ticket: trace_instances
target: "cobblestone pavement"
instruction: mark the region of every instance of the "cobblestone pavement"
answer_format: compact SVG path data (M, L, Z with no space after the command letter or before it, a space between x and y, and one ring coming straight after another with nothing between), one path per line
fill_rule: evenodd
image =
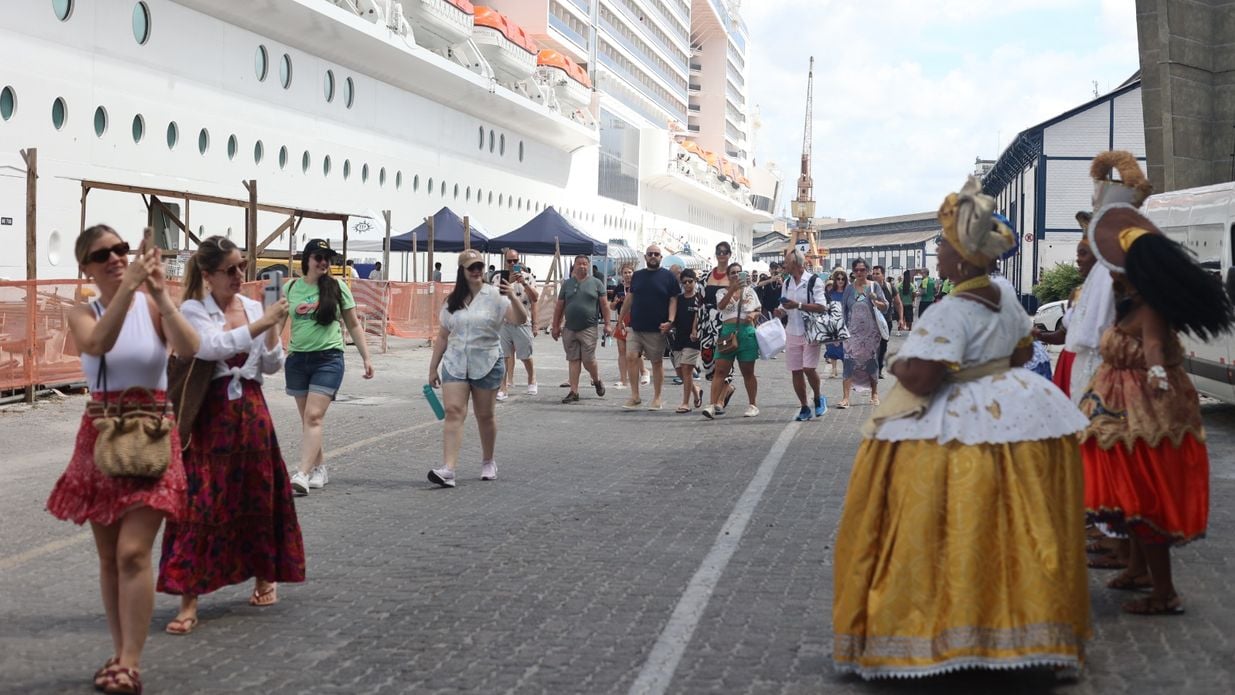
M538 337L539 397L516 394L499 408L499 481L481 483L474 424L470 421L457 490L436 489L425 481L426 470L439 462L440 429L420 395L429 352L409 343L375 360L379 378L363 382L352 350L343 398L327 415L330 486L297 501L309 562L307 583L281 586L278 605L256 610L244 601L251 586L230 587L202 599L200 627L187 638L161 632L176 610L176 597L159 596L143 664L149 692L390 693L625 693L640 676L668 678L667 693L931 692L1235 693L1235 613L1228 604L1235 545L1235 407L1206 404L1213 471L1210 537L1176 552L1176 572L1189 612L1178 618L1135 618L1118 612L1123 595L1101 588L1106 572L1093 575L1094 636L1088 668L1076 683L1056 684L1050 674L1029 671L961 675L923 681L868 684L833 674L830 665L831 548L860 424L871 407L833 410L820 422L790 423L795 407L783 361L759 362L761 416L708 422L696 414L620 410L627 391L612 389L603 401L586 390L579 404L560 405L565 368L558 344ZM110 654L89 530L54 520L42 507L67 459L83 403L79 396L0 413L0 692L89 692L89 676ZM299 450L296 410L276 375L266 388L285 453ZM612 345L601 361L610 382L616 374ZM830 401L839 399L840 381L824 380ZM681 389L666 386L666 404L675 404ZM740 387L731 412L741 413L745 393ZM768 451L779 439L785 455Z

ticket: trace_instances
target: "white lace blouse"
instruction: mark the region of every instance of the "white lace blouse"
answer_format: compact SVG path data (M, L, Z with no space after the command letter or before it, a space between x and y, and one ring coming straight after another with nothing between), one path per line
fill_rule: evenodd
M443 305L439 315L440 325L450 331L442 361L442 367L452 376L459 379L479 379L489 373L502 355L499 340L499 331L510 304L508 298L502 295L496 287L485 284L468 305L452 313Z

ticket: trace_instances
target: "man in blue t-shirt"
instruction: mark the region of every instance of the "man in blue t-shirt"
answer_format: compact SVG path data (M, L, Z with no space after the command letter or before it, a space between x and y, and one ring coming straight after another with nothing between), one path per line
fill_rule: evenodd
M652 364L654 396L648 410L662 409L663 359L666 348L666 337L676 318L677 300L681 293L681 288L673 274L661 266L662 252L656 244L647 248L645 255L646 268L634 272L622 309L622 317L630 315L630 329L627 340L628 374L640 374L641 360L645 356ZM637 379L630 379L632 396L622 408L630 410L639 409L641 402Z

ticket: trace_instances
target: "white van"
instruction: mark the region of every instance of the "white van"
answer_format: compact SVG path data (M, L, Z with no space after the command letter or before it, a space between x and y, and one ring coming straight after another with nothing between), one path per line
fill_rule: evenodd
M1209 186L1182 190L1151 196L1143 206L1146 215L1169 236L1193 251L1205 269L1223 280L1227 292L1235 299L1235 181ZM1235 334L1226 333L1205 343L1186 335L1182 336L1187 357L1185 365L1199 391L1211 397L1235 404Z

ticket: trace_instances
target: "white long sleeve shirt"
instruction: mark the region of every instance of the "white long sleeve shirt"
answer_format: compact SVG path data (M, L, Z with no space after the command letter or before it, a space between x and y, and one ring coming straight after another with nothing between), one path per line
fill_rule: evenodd
M267 347L265 331L254 339L247 324L230 330L226 328L227 320L223 310L216 303L212 295L206 294L203 300L185 300L181 306L181 312L199 334L200 342L196 358L215 362L214 379L230 376L232 380L228 387L229 400L236 400L242 396L242 380L247 379L262 383L262 374L274 374L282 368L284 359L284 349L280 340L273 349ZM244 308L248 324L263 317L264 309L261 303L237 294ZM245 364L239 367L229 367L225 361L236 355L248 352Z

